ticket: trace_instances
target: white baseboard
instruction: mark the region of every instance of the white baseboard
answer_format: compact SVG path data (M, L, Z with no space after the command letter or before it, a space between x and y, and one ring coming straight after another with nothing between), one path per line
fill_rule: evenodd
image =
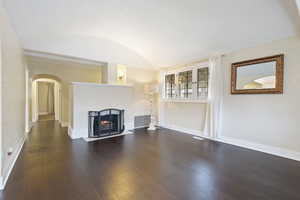
M67 122L62 122L64 121L60 122L62 127L68 127L69 125L69 123Z
M47 115L51 113L48 112L39 112L38 115Z
M15 163L17 160L24 144L26 140L26 133L24 137L24 138L21 139L17 146L15 151L13 151L12 155L11 155L9 160L7 162L12 164L9 165L3 170L5 174L4 173L4 178L2 175L0 178L1 183L0 184L0 190L3 190L5 187L8 179L15 164ZM8 173L5 173L6 172Z
M137 127L134 127L133 130L136 129L148 128L150 126L141 126Z
M29 126L28 126L26 131L26 135L28 135L28 134L31 130L33 126L33 122L29 122Z
M204 137L204 135L202 131L198 130L190 129L186 128L173 125L160 125L160 127L173 130L176 131L188 134L195 136L199 136Z
M75 132L70 125L68 128L68 135L73 141L73 139L77 139L81 138L81 136L77 136L75 133Z
M298 161L300 161L300 152L293 151L286 149L272 146L256 143L238 139L228 137L220 136L217 140L217 141L245 148L262 152L290 159Z
M68 136L71 137L72 137L72 133L73 131L71 126L69 126L68 129Z
M233 138L221 136L216 139L209 138L204 135L202 131L194 130L189 129L176 126L173 125L169 126L160 125L161 127L177 131L196 136L199 136L204 138L221 142L245 148L262 152L290 159L298 161L300 161L300 152L293 151L286 149L272 146L266 145L261 144Z
M73 139L77 139L81 138L88 137L88 130L84 129L75 129L70 126L68 128L68 133L69 137L73 140Z

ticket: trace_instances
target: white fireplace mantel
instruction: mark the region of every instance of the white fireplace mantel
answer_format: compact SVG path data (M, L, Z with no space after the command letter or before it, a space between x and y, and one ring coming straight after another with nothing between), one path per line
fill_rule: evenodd
M133 98L133 94L134 90L132 85L103 84L90 83L73 82L71 85L70 96L71 105L70 110L70 115L71 121L69 129L69 135L72 139L81 138L88 138L88 111L99 111L104 109L111 108L121 109L125 110L124 119L125 131L133 129L134 123Z

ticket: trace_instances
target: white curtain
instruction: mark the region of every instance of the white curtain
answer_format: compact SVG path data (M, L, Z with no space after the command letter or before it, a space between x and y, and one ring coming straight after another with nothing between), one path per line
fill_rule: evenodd
M206 112L206 117L204 129L204 136L212 139L216 139L217 138L219 133L220 133L221 125L222 104L224 87L224 68L222 65L222 57L221 55L219 56L214 56L209 59L209 75L210 73L209 79L208 100Z

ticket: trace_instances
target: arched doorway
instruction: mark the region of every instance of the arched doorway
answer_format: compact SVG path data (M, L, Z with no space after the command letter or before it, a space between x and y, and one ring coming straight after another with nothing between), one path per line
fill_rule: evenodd
M47 74L39 74L33 76L32 79L31 105L30 112L31 110L31 119L33 123L42 118L46 120L56 120L61 121L61 79L55 76ZM48 116L41 116L46 115Z

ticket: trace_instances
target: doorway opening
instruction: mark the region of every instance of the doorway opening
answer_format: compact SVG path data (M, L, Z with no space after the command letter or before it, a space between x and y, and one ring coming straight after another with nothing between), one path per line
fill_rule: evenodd
M61 119L61 85L60 81L50 78L39 78L41 77L34 79L32 82L32 109L31 107L32 113L32 121L34 122L39 121L56 120L60 121Z
M54 95L55 91L54 92L55 83L49 80L37 80L37 96L38 104L37 109L38 107L38 120L41 121L51 120L55 120L55 111L54 107L55 107L54 103L55 99Z

